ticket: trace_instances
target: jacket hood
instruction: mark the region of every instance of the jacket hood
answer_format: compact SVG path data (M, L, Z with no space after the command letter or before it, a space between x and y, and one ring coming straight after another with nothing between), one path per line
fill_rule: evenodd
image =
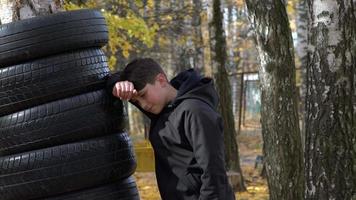
M216 109L218 104L218 96L213 84L213 80L210 78L200 76L194 69L190 69L180 73L174 78L170 82L173 87L178 90L177 97L173 100L171 104L175 106L185 99L199 99L205 102L214 109Z

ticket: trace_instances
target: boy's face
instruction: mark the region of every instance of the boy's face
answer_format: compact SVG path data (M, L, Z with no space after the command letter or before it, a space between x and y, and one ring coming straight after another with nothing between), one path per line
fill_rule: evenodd
M162 77L160 73L156 78L154 83L153 84L147 83L145 87L141 90L137 92L139 93L133 98L131 99L135 102L138 103L141 108L148 112L155 114L159 114L163 109L167 103L166 99L166 89L165 85L168 83L166 79L162 73L163 77Z

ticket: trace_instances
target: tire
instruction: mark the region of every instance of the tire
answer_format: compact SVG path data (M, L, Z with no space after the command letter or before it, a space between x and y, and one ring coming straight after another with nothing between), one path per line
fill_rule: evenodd
M8 156L0 157L0 194L1 200L27 200L48 197L79 190L120 180L133 174L136 166L132 145L126 132L103 137L42 149Z
M0 117L0 156L18 153L31 150L77 141L83 139L111 134L123 131L125 127L125 121L126 117L123 113L122 103L119 101L114 107L114 100L111 96L107 95L105 89L96 91L52 102L11 114L6 116Z
M134 178L131 176L127 178L111 184L97 187L74 192L66 194L59 195L55 197L46 198L40 200L140 200L138 190Z
M77 10L75 11L67 11L45 16L36 17L22 20L0 26L0 66L2 67L20 63L37 58L77 49L92 47L102 47L108 42L108 32L105 20L99 11L93 10Z
M103 51L99 49L86 49L53 56L47 58L41 59L26 63L0 69L0 116L8 114L47 102L90 91L105 87L105 80L109 73L109 69L107 64L107 60Z

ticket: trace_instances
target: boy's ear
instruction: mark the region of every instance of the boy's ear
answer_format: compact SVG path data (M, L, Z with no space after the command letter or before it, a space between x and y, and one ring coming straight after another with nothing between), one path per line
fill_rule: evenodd
M160 73L156 76L156 80L163 86L166 86L168 83L168 81L165 74L161 73Z

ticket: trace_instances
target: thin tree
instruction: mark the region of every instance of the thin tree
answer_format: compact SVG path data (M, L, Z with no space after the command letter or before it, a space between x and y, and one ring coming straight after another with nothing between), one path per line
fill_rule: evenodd
M305 159L306 167L306 200L322 199L329 200L333 199L338 200L350 200L355 193L355 173L354 169L355 155L356 116L355 111L356 43L356 27L355 6L353 0L330 0L322 1L318 0L308 1L308 15L309 19L308 28L308 50L306 109L306 155Z
M262 103L261 112L261 116L262 132L264 144L263 148L270 196L270 200L299 200L304 198L304 183L303 154L299 126L297 106L296 83L294 57L294 53L291 32L285 5L282 0L267 1L253 0L246 0L250 21L254 29L260 62L259 71L259 75L261 87L261 99Z
M154 0L154 14L155 12L154 18L156 23L160 24L161 20L160 18L161 6L161 0ZM159 36L158 34L155 36L155 40L153 49L157 52L158 52L160 48L159 40Z
M236 140L236 135L234 119L232 111L231 89L226 68L226 42L222 23L223 18L221 10L220 0L213 0L213 16L212 20L210 24L211 52L212 63L214 70L214 77L216 81L216 86L219 94L220 100L219 109L223 119L224 124L226 163L228 169L240 173L241 177L240 183L241 183L239 190L245 190L244 182L239 160L238 146Z
M202 26L201 28L202 22L201 16L202 8L202 4L201 0L193 0L193 11L192 22L191 22L194 34L193 41L195 53L194 54L194 68L200 71L203 71L204 65L204 54L203 45Z
M203 44L204 66L203 71L205 76L207 76L212 77L213 75L211 64L211 53L210 44L209 27L209 21L211 17L211 13L212 13L210 9L211 6L202 6L204 5L208 5L208 1L210 0L201 0L202 2L201 24L202 38Z

